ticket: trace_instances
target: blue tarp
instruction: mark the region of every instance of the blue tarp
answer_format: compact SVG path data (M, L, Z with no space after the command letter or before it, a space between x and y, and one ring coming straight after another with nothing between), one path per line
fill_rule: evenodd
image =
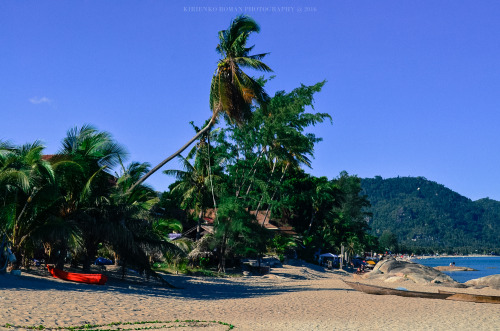
M337 255L330 253L324 253L326 254L322 254L319 256L324 258L326 257L335 258L339 257Z
M174 240L179 238L183 235L182 234L176 233L169 233L168 235L170 240Z
M112 265L114 264L113 261L110 260L102 257L98 257L95 261L95 265Z

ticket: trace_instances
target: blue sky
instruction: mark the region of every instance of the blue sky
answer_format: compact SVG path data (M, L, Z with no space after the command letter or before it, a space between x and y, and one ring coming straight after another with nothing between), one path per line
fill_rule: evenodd
M256 52L271 52L265 61L274 71L275 78L266 86L269 94L327 80L324 90L316 96L315 110L332 114L333 124L321 124L311 130L324 139L316 148L311 174L333 178L343 170L361 177L423 176L444 185L473 200L485 197L500 200L500 144L497 133L500 120L500 2L496 0L421 0L417 1L385 0L338 0L252 1L248 0L120 1L116 0L64 1L27 1L5 0L0 2L0 138L19 144L39 139L45 142L47 154L56 152L68 129L89 123L109 132L129 150L129 161L149 162L154 165L176 150L194 134L188 122L200 125L211 116L208 105L209 87L218 57L215 51L218 31L226 28L233 17L242 12L251 16L261 25L261 32L249 38ZM158 172L147 181L158 190L165 190L172 179ZM177 163L169 163L164 168L177 168Z

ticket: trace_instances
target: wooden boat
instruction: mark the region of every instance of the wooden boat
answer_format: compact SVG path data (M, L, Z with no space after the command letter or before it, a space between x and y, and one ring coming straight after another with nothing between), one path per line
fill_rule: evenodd
M47 268L53 277L69 281L92 284L104 285L108 279L106 275L100 274L85 274L68 272L61 270L57 269L53 266L47 265Z
M406 297L426 298L431 299L445 299L454 294L452 293L442 293L424 292L404 290L383 287L374 285L370 285L357 282L353 282L344 280L343 281L357 291L363 292L368 294L381 295L394 295Z
M500 304L500 296L494 296L475 294L464 293L444 291L439 289L439 293L448 294L452 294L445 299L449 300L462 301L480 303L493 303Z

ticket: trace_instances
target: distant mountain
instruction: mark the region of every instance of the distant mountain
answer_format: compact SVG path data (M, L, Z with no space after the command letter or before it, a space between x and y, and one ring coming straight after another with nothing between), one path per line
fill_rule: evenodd
M424 252L429 251L443 251L463 253L483 253L493 251L500 252L500 202L486 198L481 200L473 201L449 189L442 185L422 177L402 177L383 179L380 175L373 178L361 179L362 193L367 195L372 206L369 210L373 215L369 221L372 233L377 236L381 235L385 229L397 235L399 241L403 246Z

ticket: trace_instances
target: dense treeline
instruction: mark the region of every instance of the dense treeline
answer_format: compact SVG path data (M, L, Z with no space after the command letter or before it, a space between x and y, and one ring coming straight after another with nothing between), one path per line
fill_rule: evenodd
M470 254L479 253L500 252L498 241L500 237L500 202L486 198L476 201L472 201L441 185L421 177L403 177L383 179L378 176L362 180L363 193L367 195L371 203L370 211L373 215L369 222L373 234L379 236L385 231L395 234L400 244L409 251L419 253L427 253L440 252Z
M279 91L271 98L264 90L266 79L249 77L242 69L246 68L266 72L272 71L262 60L267 54L250 54L253 48L246 45L249 35L260 30L256 22L246 16L237 16L227 30L219 31L219 43L216 49L221 56L212 79L210 94L211 117L201 129L191 122L196 135L175 153L150 170L149 164L133 162L125 166L126 153L124 148L107 133L89 125L69 130L59 151L53 155L44 155L44 146L39 141L20 146L0 141L0 225L3 237L0 259L4 258L4 244L7 240L18 258L13 268L28 266L33 258L41 258L62 268L67 261L88 271L93 260L99 255L111 258L117 263L153 274L152 263L158 261L177 264L188 259L194 264L217 263L219 271L225 271L226 260L235 261L243 257L258 257L270 252L284 258L290 248L295 248L295 253L311 260L317 251L328 250L338 254L343 244L349 256L377 246L376 238L367 234L367 214L364 210L370 203L361 195L360 179L342 172L337 179L315 178L303 170L311 166L315 144L322 140L306 130L310 127L332 119L328 113L311 113L314 95L320 91L325 81L309 86L302 85L290 92ZM175 157L179 158L184 168L165 170L164 174L177 178L168 191L160 195L143 182ZM184 157L180 154L194 142L194 146ZM225 125L217 126L223 118Z
M148 164L131 163L127 168L120 162L126 155L124 148L114 141L109 133L101 132L88 124L82 127L69 130L58 153L53 155L43 155L44 146L39 142L17 146L0 141L0 224L3 235L8 239L17 258L15 268L23 264L28 266L30 259L42 257L61 268L65 262L82 263L84 271L89 269L99 250L110 250L124 264L131 263L141 271L151 272L146 256L148 247L166 249L171 244L162 241L158 234L150 230L155 220L161 219L161 214L153 218L152 207L158 200L155 191L144 184L131 194L126 194L127 188L147 170ZM120 173L112 175L112 167L120 167Z
M125 167L126 151L110 134L87 125L69 130L58 153L46 156L41 142L17 146L2 141L0 149L0 225L18 259L16 268L35 258L42 258L63 268L65 262L83 266L85 271L99 254L143 271L151 272L151 262L164 260L166 255L188 256L190 252L208 252L211 260L217 262L222 272L226 261L272 253L284 258L288 248L294 248L301 257L311 259L318 250L338 252L343 244L351 255L376 247L376 239L369 235L364 208L370 205L361 195L361 180L344 172L334 180L308 175L301 166L309 166L315 144L321 139L303 130L330 118L326 113L306 113L306 107L311 106L314 94L320 91L323 82L310 86L302 86L289 93L277 92L266 108L255 108L253 118L244 126L229 123L223 128L214 129L203 134L186 156L179 156L185 169L164 170L165 174L177 177L170 190L161 195L142 183L132 191L128 190L149 168L148 164L131 163ZM213 232L201 236L201 225L206 222L204 215L211 210L213 216ZM180 232L196 225L196 236L185 236L173 242L167 234ZM264 222L289 231L283 232L266 230ZM199 256L193 255L195 263L200 263ZM258 223L256 214L263 216Z
M35 257L62 268L69 262L88 271L96 256L107 257L122 265L154 275L153 263L157 261L175 265L189 263L205 267L211 265L224 272L227 265L246 257L257 258L270 253L284 259L291 254L311 261L318 252L340 253L342 245L348 256L382 250L422 252L439 251L470 253L498 250L500 203L487 199L474 202L424 178L362 179L343 172L336 178L314 177L306 172L314 155L314 147L322 139L308 131L311 127L332 120L327 112L312 112L315 94L321 91L325 81L309 86L302 85L289 92L279 91L271 97L265 91L266 79L249 77L242 69L272 72L262 61L268 53L250 54L254 46L246 47L249 35L260 30L256 22L246 16L237 16L226 30L219 31L219 43L216 48L221 57L212 78L209 101L211 116L201 128L191 122L196 135L176 152L150 170L150 164L133 162L126 164L127 152L111 135L90 125L69 129L57 153L47 156L39 140L21 146L0 140L0 272L6 264L6 247L11 247L17 257L13 269L29 265ZM163 170L164 175L176 178L169 190L160 194L144 181L176 156L183 168Z

